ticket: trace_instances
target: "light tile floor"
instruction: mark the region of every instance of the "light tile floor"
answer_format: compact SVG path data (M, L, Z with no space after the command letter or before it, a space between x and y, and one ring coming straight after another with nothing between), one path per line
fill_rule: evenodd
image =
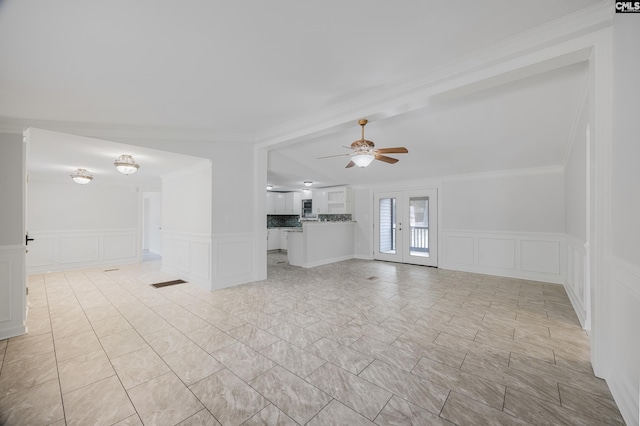
M263 281L212 292L187 283L156 290L148 284L173 279L159 271L159 262L30 276L29 334L0 342L0 425L263 425L377 425L580 424L624 424L605 382L593 376L589 360L589 338L579 325L563 287L557 285L400 264L354 260L308 269L287 266L285 254L269 254L269 278Z

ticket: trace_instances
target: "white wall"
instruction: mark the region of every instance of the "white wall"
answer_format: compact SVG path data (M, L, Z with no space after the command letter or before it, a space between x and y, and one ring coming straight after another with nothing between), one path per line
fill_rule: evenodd
M23 216L24 200L22 182L24 182L23 156L24 144L22 135L18 134L0 134L0 283L0 340L26 333L25 258Z
M163 270L191 282L199 284L207 288L211 288L211 247L212 171L211 164L206 164L197 168L163 176L162 217L162 236L163 258L162 266Z
M27 224L30 236L35 240L30 243L27 258L27 269L29 274L36 273L102 265L133 263L140 260L139 194L136 188L121 186L111 186L95 182L85 185L76 184L71 179L59 183L31 178L28 187L27 214Z
M442 187L442 222L444 230L462 230L481 231L564 233L563 198L563 178L561 169L528 173L527 171L495 175L489 174L444 181Z
M163 231L167 232L190 233L205 235L211 235L211 164L193 170L189 170L169 175L163 176L163 198L162 209Z
M23 197L21 185L16 184L22 181L23 153L23 139L22 135L0 133L0 194L2 194L0 205L0 246L16 245L24 243L23 227Z
M564 225L564 189L562 168L547 169L485 174L443 180L440 200L441 210L439 266L443 268L557 283L563 283Z
M640 56L637 51L640 38L640 27L637 14L616 14L614 18L614 47L613 134L612 179L611 238L612 252L610 263L611 281L603 284L609 293L608 304L596 319L605 322L604 330L607 336L607 347L601 349L608 355L607 381L627 424L638 424L640 420L640 227L640 168L637 163L640 158L640 134L637 123L637 116L640 109L640 87L637 82L640 71Z
M373 229L373 191L369 188L354 188L354 213L352 217L356 222L354 229L354 243L355 257L362 259L373 259L372 235Z

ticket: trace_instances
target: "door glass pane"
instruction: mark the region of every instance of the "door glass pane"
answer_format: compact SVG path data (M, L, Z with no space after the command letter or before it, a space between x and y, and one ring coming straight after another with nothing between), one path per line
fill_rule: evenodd
M379 253L394 254L396 253L396 198L381 198L379 201Z
M410 255L414 256L429 257L429 223L428 219L429 205L429 197L411 197L409 203L410 237Z

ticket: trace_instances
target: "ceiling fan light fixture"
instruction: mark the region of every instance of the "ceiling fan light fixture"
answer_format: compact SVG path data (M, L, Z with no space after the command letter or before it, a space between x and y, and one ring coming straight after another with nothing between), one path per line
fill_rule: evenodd
M117 159L114 164L118 171L126 175L132 174L136 172L140 166L140 165L136 163L132 156L124 154L120 156Z
M356 155L352 156L351 159L355 165L362 168L366 167L375 159L375 155L370 152L366 151L364 152L357 152Z
M304 181L304 185L307 187L308 187L312 186L313 182L311 181Z
M73 181L79 184L84 185L90 183L93 179L93 175L87 171L88 170L81 168L79 168L72 172L70 176L72 177Z
M273 189L273 185L269 184L266 186L267 191L271 191Z

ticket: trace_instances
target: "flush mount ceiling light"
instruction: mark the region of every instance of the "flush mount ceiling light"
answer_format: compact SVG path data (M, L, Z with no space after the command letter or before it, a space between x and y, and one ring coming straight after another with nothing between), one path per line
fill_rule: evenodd
M82 185L90 183L93 179L93 175L87 171L88 170L81 168L77 168L70 176L72 177L73 181L77 183Z
M304 181L304 185L307 187L313 186L312 185L313 182L311 181Z
M270 185L270 184L266 186L266 189L269 191L273 189L273 185Z
M140 165L136 163L131 155L122 154L114 163L114 164L118 171L122 173L127 175L135 173L139 169Z

